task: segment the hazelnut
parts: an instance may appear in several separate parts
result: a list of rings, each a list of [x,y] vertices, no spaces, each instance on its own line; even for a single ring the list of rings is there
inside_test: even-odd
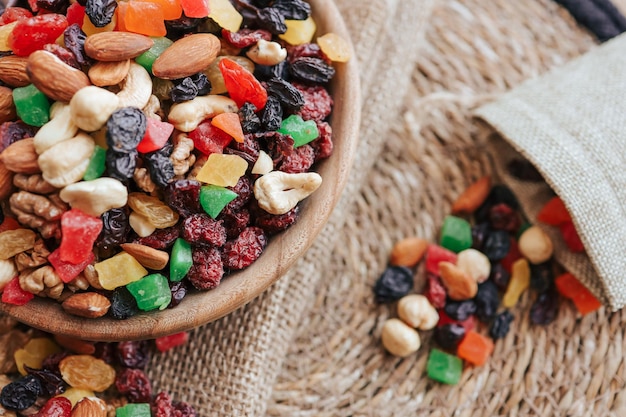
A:
[[[435,308],[433,307],[425,296],[418,294],[413,294],[403,297],[398,304],[398,316],[407,324],[414,328],[418,328],[421,330],[429,330],[434,328],[437,324],[439,320],[439,316]]]
[[[472,248],[461,251],[458,255],[456,265],[459,268],[472,278],[478,283],[482,283],[489,277],[491,270],[491,264],[487,256],[479,251]]]
[[[522,233],[519,239],[518,244],[520,253],[532,264],[539,264],[551,259],[554,250],[553,244],[549,236],[538,226],[532,226]]]
[[[420,337],[416,330],[410,327],[402,321],[395,318],[387,320],[384,324],[382,330],[382,342],[385,349],[395,356],[404,357],[416,352],[421,345]]]

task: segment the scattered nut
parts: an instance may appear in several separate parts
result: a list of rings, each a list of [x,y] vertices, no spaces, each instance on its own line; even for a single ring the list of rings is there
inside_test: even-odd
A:
[[[7,170],[17,173],[32,174],[40,173],[41,171],[37,161],[38,155],[35,150],[34,142],[34,138],[26,138],[13,143],[6,148],[0,154],[0,162],[2,162]]]
[[[237,112],[238,108],[235,102],[229,98],[223,96],[213,95],[207,96],[198,96],[192,100],[180,103],[176,103],[171,107],[168,119],[169,123],[173,124],[175,128],[183,132],[189,132],[193,130],[204,120],[226,112]]]
[[[17,371],[16,361],[15,361],[14,356],[15,352],[26,344],[30,338],[28,334],[16,329],[13,329],[0,336],[0,374],[13,373]],[[2,381],[0,381],[0,385],[2,385]],[[0,416],[2,416],[1,412]]]
[[[127,189],[120,181],[113,178],[104,177],[89,181],[83,181],[71,184],[62,189],[59,195],[62,200],[67,203],[73,208],[76,208],[91,216],[98,217],[110,209],[117,208],[125,206],[128,200],[128,193]]]
[[[47,259],[50,253],[50,252],[46,247],[42,239],[37,239],[32,249],[18,254],[14,257],[15,265],[19,272],[29,269],[33,269],[45,265],[48,261]]]
[[[52,193],[58,190],[58,189],[54,187],[44,180],[41,174],[35,174],[31,175],[23,174],[16,174],[13,178],[13,184],[18,188],[24,191],[36,194],[43,194],[43,195]]]
[[[71,109],[70,105],[60,102],[55,102],[51,107],[50,118],[52,119],[41,127],[34,137],[34,143],[35,149],[38,154],[42,154],[47,149],[64,140],[74,137],[78,131],[78,127],[75,123],[71,114]]]
[[[4,199],[8,197],[11,193],[13,191],[12,180],[14,177],[14,173],[6,168],[4,164],[0,158],[0,199]]]
[[[95,148],[95,144],[92,138],[88,135],[82,132],[73,138],[63,141],[53,146],[40,155],[38,161],[44,179],[57,188],[61,188],[81,180],[89,164],[90,158]]]
[[[421,341],[419,335],[416,330],[410,327],[402,321],[395,318],[387,320],[383,325],[381,337],[383,345],[387,351],[396,356],[405,357],[418,351],[421,345]]]
[[[390,265],[403,266],[411,268],[415,266],[423,257],[428,247],[429,243],[424,239],[414,237],[406,238],[397,242],[391,250],[390,259]]]
[[[186,36],[176,41],[163,52],[155,61],[151,70],[156,77],[166,79],[178,79],[187,77],[203,70],[209,66],[215,59],[220,50],[221,46],[219,39],[215,35],[208,33],[199,33]]]
[[[19,276],[20,287],[25,291],[32,293],[39,296],[55,299],[59,299],[64,288],[64,284],[52,266],[48,265],[42,267],[23,271]]]
[[[465,300],[473,298],[476,295],[478,288],[476,280],[455,265],[449,262],[444,261],[439,263],[439,270],[441,279],[448,292],[448,297],[454,300]]]
[[[75,94],[70,102],[71,119],[79,128],[88,132],[96,131],[103,127],[111,115],[120,105],[120,100],[117,95],[105,89],[91,85],[80,90]]]
[[[458,253],[456,265],[459,268],[475,280],[477,283],[481,283],[487,280],[491,271],[491,264],[487,256],[478,250],[470,248],[462,251]]]
[[[177,176],[184,176],[188,172],[195,162],[196,158],[192,152],[194,148],[194,142],[183,133],[181,133],[175,137],[174,144],[174,148],[172,153],[170,156],[174,169],[174,174]]]
[[[274,169],[273,165],[273,161],[271,157],[267,153],[260,149],[257,160],[254,165],[251,171],[253,174],[264,175],[270,173]]]
[[[96,62],[93,66],[91,66],[88,72],[88,76],[93,84],[100,87],[111,86],[121,83],[127,77],[130,67],[130,61],[129,59],[121,61],[109,61],[111,62],[100,61]]]
[[[285,60],[287,56],[287,50],[281,46],[278,42],[268,41],[260,39],[255,46],[249,49],[246,54],[255,64],[270,66],[276,65]]]
[[[86,74],[79,70],[68,65],[55,55],[47,51],[39,50],[30,54],[28,58],[27,71],[30,80],[40,91],[53,100],[58,101],[69,102],[74,94],[82,88],[91,84]]]
[[[153,94],[152,94],[146,106],[142,109],[144,113],[148,118],[152,118],[160,121],[164,118],[164,114],[161,108],[161,104],[159,98]]]
[[[322,179],[320,175],[314,172],[300,173],[286,173],[282,171],[273,171],[257,179],[254,185],[254,194],[261,208],[271,214],[284,214],[296,206],[298,202],[312,194],[322,184]]]
[[[114,31],[110,32],[104,32],[93,34],[87,37],[84,46],[86,55],[98,61],[121,61],[135,58],[152,47],[154,42],[150,37],[139,34],[121,31]]]
[[[147,169],[142,167],[143,168],[136,168],[133,175],[133,178],[137,186],[142,190],[148,193],[153,193],[156,189],[156,184],[152,180]]]
[[[127,243],[120,245],[121,248],[132,256],[143,266],[149,269],[156,270],[162,270],[167,264],[169,260],[169,255],[167,252],[151,248],[151,247],[139,244]]]
[[[117,94],[119,101],[119,107],[136,107],[142,110],[148,103],[152,94],[152,79],[149,73],[139,64],[131,62],[129,71],[123,83],[123,87]]]
[[[29,250],[35,246],[36,234],[32,230],[20,228],[20,229],[5,231],[0,233],[0,260],[7,260],[20,253]]]
[[[28,57],[19,57],[15,55],[10,55],[0,58],[0,81],[11,87],[23,87],[29,85],[31,82],[26,71],[28,61]]]
[[[422,330],[431,330],[436,326],[439,320],[439,316],[436,309],[433,307],[425,296],[418,294],[413,294],[402,297],[398,304],[398,317],[412,327]]]
[[[68,208],[56,195],[44,196],[34,194],[24,191],[20,191],[12,195],[9,201],[11,209],[16,215],[20,223],[39,230],[43,238],[57,237],[56,234],[61,216]]]
[[[91,318],[96,318],[104,316],[108,311],[111,305],[109,300],[103,295],[93,292],[85,292],[83,293],[77,293],[70,296],[62,303],[62,307],[67,313],[82,317]]]
[[[554,250],[552,241],[548,235],[538,226],[532,226],[523,232],[518,241],[519,251],[530,263],[537,264],[543,263],[551,258]]]

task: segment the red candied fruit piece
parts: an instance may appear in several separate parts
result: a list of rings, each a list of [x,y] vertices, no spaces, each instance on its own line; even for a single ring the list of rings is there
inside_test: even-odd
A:
[[[195,149],[206,155],[209,155],[213,153],[223,153],[223,149],[231,142],[233,138],[222,130],[212,125],[210,120],[206,120],[199,124],[197,128],[190,132],[189,131],[188,137],[193,140]]]
[[[229,59],[222,59],[219,63],[219,67],[224,80],[225,86],[231,99],[240,107],[249,102],[254,105],[257,109],[263,109],[267,101],[267,92],[253,74],[236,62]]]
[[[5,217],[4,221],[0,224],[0,233],[7,231],[16,230],[20,228],[21,228],[21,226],[17,221],[16,219],[9,217]]]
[[[426,288],[423,294],[436,309],[441,309],[445,306],[447,293],[442,283],[438,277],[429,273],[428,275]]]
[[[561,234],[570,251],[577,253],[579,252],[583,252],[585,249],[584,245],[572,221],[567,222],[562,224],[559,227]]]
[[[215,247],[205,248],[207,247],[198,247],[192,249],[192,254],[193,264],[188,273],[187,278],[194,287],[199,290],[208,290],[218,286],[224,273],[223,263],[220,251]]]
[[[71,26],[73,24],[77,24],[82,29],[85,13],[85,7],[76,2],[76,3],[71,4],[68,8],[66,13],[66,17],[68,22],[68,26]]]
[[[308,172],[310,167],[312,166],[315,161],[315,150],[309,145],[305,145],[291,149],[289,153],[283,157],[279,170],[287,173],[301,173]]]
[[[58,275],[64,283],[69,283],[74,279],[90,264],[95,260],[95,256],[93,252],[89,252],[88,256],[81,262],[77,264],[75,264],[61,260],[60,253],[60,249],[56,248],[48,257],[48,260],[55,270]]]
[[[272,35],[269,31],[260,29],[254,30],[245,28],[235,32],[231,32],[226,29],[222,29],[222,37],[229,44],[236,48],[245,48],[255,44],[262,39],[268,41],[272,41]]]
[[[68,398],[64,397],[52,397],[43,406],[36,415],[36,417],[70,417],[72,408],[71,402]]]
[[[462,326],[465,330],[466,333],[476,328],[476,320],[473,315],[462,321],[455,320],[448,316],[442,308],[438,309],[439,319],[437,326],[440,327],[444,326],[448,324],[457,324]]]
[[[544,205],[540,211],[537,216],[537,221],[553,226],[557,226],[567,222],[571,222],[571,217],[568,211],[560,197],[556,196],[551,199]]]
[[[188,341],[189,337],[188,332],[180,332],[175,334],[161,337],[155,339],[155,343],[156,347],[160,352],[164,352],[178,346],[184,345]]]
[[[224,265],[231,269],[238,270],[243,269],[249,266],[260,256],[267,244],[267,238],[263,230],[258,227],[248,227],[235,239],[226,243],[223,250],[223,257]]]
[[[595,297],[575,276],[570,273],[564,273],[555,279],[555,284],[558,291],[565,297],[571,299],[580,313],[585,315],[598,309],[603,305]]]
[[[34,298],[34,294],[33,294],[22,289],[19,283],[19,278],[20,277],[16,276],[10,280],[4,288],[2,294],[1,300],[3,303],[21,306],[24,305]]]
[[[522,254],[519,250],[518,242],[512,237],[510,239],[510,247],[509,251],[505,257],[500,261],[505,270],[510,273],[512,272],[512,266],[514,262],[522,258]]]
[[[62,236],[61,243],[59,248],[61,261],[77,264],[81,263],[92,254],[93,246],[103,227],[102,219],[88,215],[77,209],[72,209],[62,214],[61,220],[61,228]]]
[[[140,142],[137,147],[138,152],[143,153],[147,153],[155,151],[162,148],[167,142],[174,129],[173,125],[169,123],[160,121],[160,120],[152,118],[147,118],[147,125],[145,134],[143,138]]]
[[[315,151],[315,162],[330,157],[332,153],[334,147],[332,139],[332,128],[330,124],[326,122],[322,121],[315,121],[319,132],[319,137],[310,143]]]
[[[8,24],[17,21],[25,20],[32,17],[32,13],[28,10],[24,8],[18,7],[10,7],[5,9],[4,13],[0,16],[0,26]]]
[[[181,5],[185,16],[192,18],[206,18],[210,12],[208,2],[207,0],[180,0]]]
[[[58,37],[62,35],[68,24],[66,17],[58,14],[51,13],[36,16],[18,22],[12,31],[9,37],[9,45],[16,56],[28,56],[34,51],[43,49],[44,45],[55,42]]]
[[[444,261],[456,264],[457,259],[457,255],[453,252],[438,245],[433,244],[429,245],[425,255],[426,261],[426,270],[427,272],[436,276],[439,276],[439,263]]]
[[[309,86],[298,83],[293,83],[294,86],[303,94],[305,103],[304,105],[296,114],[301,116],[305,121],[308,120],[322,121],[329,116],[332,110],[333,102],[332,98],[326,89],[322,86]]]

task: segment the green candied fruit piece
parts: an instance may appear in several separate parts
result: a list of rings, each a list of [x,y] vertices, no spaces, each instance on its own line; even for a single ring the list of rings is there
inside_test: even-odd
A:
[[[294,147],[298,147],[308,143],[318,138],[319,136],[319,131],[314,120],[304,121],[300,115],[291,115],[282,121],[281,125],[278,132],[283,134],[290,135],[294,141]]]
[[[182,238],[177,238],[172,248],[170,259],[170,281],[177,282],[184,278],[193,264],[192,252],[191,245]]]
[[[143,311],[148,311],[158,309],[163,310],[168,306],[171,300],[171,293],[167,278],[161,274],[155,273],[144,277],[137,281],[131,283],[126,286],[135,299],[139,308]]]
[[[153,46],[148,50],[134,59],[138,64],[142,66],[152,75],[152,67],[154,62],[167,48],[173,44],[173,41],[165,37],[153,37]]]
[[[199,199],[200,199],[200,203],[206,213],[214,219],[217,217],[227,204],[234,200],[238,195],[234,192],[224,187],[213,185],[206,185],[201,188]]]
[[[150,405],[146,403],[130,403],[120,407],[116,408],[116,417],[151,417]]]
[[[432,349],[427,362],[427,374],[429,378],[442,383],[453,385],[458,383],[462,373],[463,363],[461,359],[453,355],[448,354],[438,349]]]
[[[456,253],[469,248],[472,246],[472,237],[471,226],[469,222],[461,218],[453,216],[446,216],[442,227],[440,245],[443,247]]]
[[[94,180],[100,178],[103,174],[106,168],[106,150],[100,146],[96,145],[93,153],[90,159],[89,164],[85,173],[82,179],[86,181]]]
[[[42,126],[49,121],[50,105],[48,98],[32,84],[26,86],[13,89],[13,98],[17,113],[20,119],[25,123],[29,125],[38,127]]]

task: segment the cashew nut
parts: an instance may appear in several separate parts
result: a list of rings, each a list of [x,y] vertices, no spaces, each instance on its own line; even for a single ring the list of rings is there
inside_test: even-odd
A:
[[[398,316],[407,324],[414,328],[418,328],[421,330],[429,330],[434,328],[437,324],[439,320],[439,316],[435,308],[433,307],[425,296],[418,294],[412,294],[403,297],[398,304]]]
[[[103,88],[93,86],[89,86],[81,89],[75,94],[70,101],[71,116],[75,124],[81,129],[90,132],[95,131],[103,127],[110,116],[119,106],[119,99],[115,94]]]
[[[271,66],[276,65],[285,60],[287,56],[287,50],[281,46],[278,42],[268,41],[260,39],[255,46],[249,49],[246,55],[254,62],[260,65]]]
[[[381,337],[383,345],[387,351],[396,356],[405,357],[417,351],[421,345],[421,341],[419,335],[416,330],[410,327],[402,321],[395,318],[387,320],[383,325]]]
[[[89,181],[83,181],[68,185],[59,194],[61,199],[67,203],[73,208],[77,208],[87,214],[98,217],[108,210],[125,206],[127,202],[128,194],[127,188],[119,181],[112,178],[104,177]]]
[[[38,161],[44,179],[54,187],[61,188],[81,180],[89,164],[90,158],[93,153],[95,146],[93,139],[88,135],[81,132],[76,136],[54,145],[39,156]]]
[[[254,185],[254,194],[260,207],[264,210],[272,214],[284,214],[296,206],[298,202],[312,194],[322,184],[322,177],[318,174],[313,172],[301,173],[286,173],[282,171],[273,171],[257,179]]]
[[[51,106],[50,115],[51,120],[40,128],[34,137],[34,143],[35,151],[39,154],[43,153],[44,151],[57,143],[75,136],[78,130],[78,126],[74,123],[69,105],[61,102],[56,102]]]
[[[119,107],[137,107],[135,108],[143,109],[148,103],[152,94],[152,80],[149,73],[140,65],[133,62],[131,62],[128,74],[123,84],[122,90],[117,94],[119,101]]]
[[[160,121],[162,119],[159,113],[161,113],[161,106],[159,98],[153,94],[150,97],[148,102],[144,108],[142,109],[146,117],[158,120]]]
[[[254,165],[251,171],[252,174],[256,174],[263,175],[267,174],[273,170],[273,161],[271,157],[265,152],[262,149],[259,153],[257,160]]]
[[[189,132],[195,129],[204,119],[213,117],[219,114],[227,112],[237,112],[238,108],[235,102],[227,97],[215,95],[209,95],[207,96],[201,96],[197,97],[192,100],[172,105],[169,115],[169,122],[174,125],[176,129],[185,132]]]
[[[13,259],[2,259],[0,262],[0,291],[2,291],[7,284],[16,276],[17,276],[18,272]]]
[[[131,212],[129,219],[129,223],[131,227],[139,237],[146,237],[152,234],[157,228],[149,221],[149,219],[135,212]]]

